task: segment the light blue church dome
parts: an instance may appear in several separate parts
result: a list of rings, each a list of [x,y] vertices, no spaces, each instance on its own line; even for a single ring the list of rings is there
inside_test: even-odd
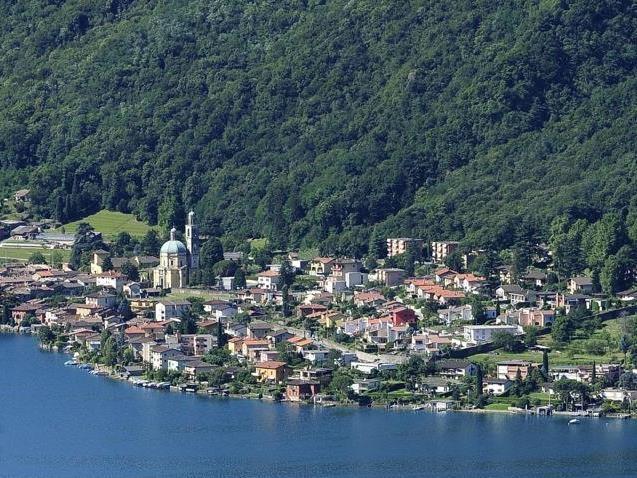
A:
[[[170,232],[170,240],[163,244],[160,250],[160,254],[182,254],[186,256],[187,252],[186,246],[180,241],[176,240],[176,229],[172,228]]]

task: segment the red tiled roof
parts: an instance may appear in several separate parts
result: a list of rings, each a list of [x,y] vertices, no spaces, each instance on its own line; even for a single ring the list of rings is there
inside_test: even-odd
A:
[[[319,262],[325,264],[329,263],[335,260],[333,259],[335,258],[325,257],[317,257],[312,260],[315,262]]]
[[[140,326],[141,329],[146,330],[152,330],[163,329],[166,325],[162,322],[148,322],[150,323],[145,323]]]
[[[258,277],[279,277],[280,275],[280,273],[276,271],[274,271],[270,269],[262,272],[258,274],[257,273]]]
[[[125,329],[125,334],[141,334],[145,333],[144,329],[140,328],[142,327],[134,326],[132,326]]]
[[[287,365],[285,362],[275,361],[267,361],[259,363],[256,366],[257,369],[274,369],[274,370],[285,367]]]
[[[438,276],[439,276],[451,274],[453,275],[458,274],[457,272],[449,268],[439,268],[433,273]]]

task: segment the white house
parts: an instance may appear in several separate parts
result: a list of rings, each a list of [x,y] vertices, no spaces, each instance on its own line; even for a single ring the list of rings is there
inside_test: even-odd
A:
[[[120,273],[113,271],[109,271],[96,275],[96,284],[98,287],[102,287],[114,289],[119,292],[121,292],[126,282],[126,276]]]
[[[219,284],[223,290],[227,290],[227,291],[236,289],[235,288],[235,278],[232,276],[228,277],[221,277],[219,283]]]
[[[453,322],[459,321],[466,322],[473,322],[474,319],[472,311],[472,305],[464,305],[455,307],[451,307],[444,309],[439,309],[438,314],[439,318],[443,320],[448,326]]]
[[[622,402],[627,401],[631,403],[637,399],[637,390],[628,390],[616,388],[607,388],[602,390],[602,394],[605,400],[617,402]]]
[[[150,360],[151,365],[154,370],[167,369],[168,364],[168,360],[175,357],[183,355],[180,349],[173,346],[160,345],[162,346],[156,346],[151,348],[151,362]]]
[[[368,375],[372,373],[372,371],[376,370],[380,371],[391,370],[397,370],[397,364],[374,362],[375,363],[363,362],[351,362],[350,367],[360,371],[361,372]]]
[[[182,351],[184,355],[193,356],[199,356],[204,355],[217,346],[217,337],[210,334],[177,334],[173,335],[165,335],[166,345],[178,347]]]
[[[114,307],[117,302],[117,296],[106,292],[98,292],[87,295],[85,299],[85,304],[99,307],[103,307],[107,308]]]
[[[86,339],[85,344],[89,351],[94,352],[99,351],[101,348],[101,339],[99,335],[98,336],[90,337]]]
[[[166,363],[167,363],[166,369],[170,372],[171,371],[177,372],[183,370],[185,364],[192,360],[198,360],[193,357],[187,357],[183,355],[177,355],[167,359]]]
[[[549,373],[554,382],[563,379],[581,381],[581,378],[579,374],[579,366],[559,366],[557,367],[551,367]]]
[[[486,379],[483,384],[483,389],[484,393],[493,395],[498,396],[503,394],[507,392],[511,387],[513,383],[509,380],[505,379],[492,378],[490,379]]]
[[[349,335],[353,335],[362,334],[365,330],[368,321],[364,318],[360,318],[358,319],[354,319],[343,322],[342,327],[342,333]]]
[[[163,300],[156,303],[155,308],[155,321],[161,321],[173,318],[181,318],[182,314],[189,310],[191,305],[189,301],[183,300]]]
[[[593,284],[592,279],[584,276],[576,276],[568,279],[567,284],[567,288],[571,294],[580,293],[584,294],[588,294],[593,292]]]
[[[474,375],[477,371],[476,365],[464,359],[443,359],[435,362],[435,364],[438,374],[444,377],[457,379]]]
[[[325,363],[328,359],[330,352],[329,350],[303,350],[302,355],[304,359],[310,362],[314,365],[319,365]]]
[[[502,285],[496,289],[495,294],[497,299],[509,301],[513,305],[524,302],[535,302],[537,293],[535,291],[523,289],[523,288],[516,284],[510,285]]]
[[[203,304],[204,311],[208,313],[218,319],[234,317],[238,312],[238,308],[236,304],[227,301],[219,300],[210,300]]]
[[[258,285],[259,288],[269,290],[279,290],[281,282],[281,277],[279,272],[271,269],[260,273],[257,275]]]
[[[444,333],[426,331],[421,334],[412,334],[409,346],[410,349],[416,352],[423,352],[429,354],[435,353],[452,346],[452,336]]]
[[[324,290],[332,294],[342,292],[346,290],[348,286],[346,282],[342,277],[328,276],[325,280],[324,285]]]
[[[372,391],[379,390],[381,382],[380,379],[364,379],[362,380],[358,380],[353,383],[350,387],[352,391],[357,394]]]
[[[518,334],[519,328],[517,325],[469,325],[463,327],[464,337],[465,340],[470,343],[480,344],[492,341],[493,335],[499,332],[502,332],[514,335]]]

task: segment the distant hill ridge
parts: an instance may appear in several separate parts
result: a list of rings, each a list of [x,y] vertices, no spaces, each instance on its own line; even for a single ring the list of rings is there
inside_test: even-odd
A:
[[[389,234],[412,235],[430,239],[462,239],[474,245],[504,247],[524,237],[546,238],[548,225],[559,214],[596,219],[609,211],[621,211],[627,222],[635,223],[637,91],[637,14],[633,1],[482,1],[284,0],[163,2],[156,0],[26,0],[4,4],[0,25],[0,188],[31,187],[34,210],[67,223],[106,208],[132,213],[151,224],[180,226],[185,211],[193,207],[204,223],[202,232],[232,238],[269,237],[275,247],[318,247],[324,252],[363,255],[370,244]]]

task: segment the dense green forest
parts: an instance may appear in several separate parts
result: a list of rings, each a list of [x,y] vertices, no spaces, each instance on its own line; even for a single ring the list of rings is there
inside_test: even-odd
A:
[[[582,219],[593,223],[612,211],[633,230],[637,222],[636,176],[637,172],[637,7],[632,0],[512,0],[508,1],[370,0],[196,0],[177,2],[154,0],[3,0],[0,21],[0,187],[5,192],[18,187],[31,186],[35,213],[70,221],[104,208],[128,212],[162,227],[183,223],[185,210],[193,207],[204,221],[203,232],[223,236],[226,244],[250,237],[268,237],[276,247],[320,247],[323,251],[363,255],[370,244],[387,235],[406,234],[431,239],[461,239],[474,246],[507,247],[532,237],[547,241],[552,233],[568,235],[571,225]]]

